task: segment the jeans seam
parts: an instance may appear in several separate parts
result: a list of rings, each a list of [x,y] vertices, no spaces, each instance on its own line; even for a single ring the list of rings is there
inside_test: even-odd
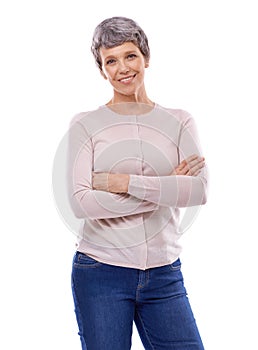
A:
[[[175,261],[169,265],[170,270],[173,271],[177,271],[181,269],[181,264],[182,266],[181,261],[180,261],[179,265],[173,266],[173,264],[177,261]]]
[[[136,310],[137,314],[142,325],[147,339],[148,339],[150,346],[151,344],[152,350],[156,350],[155,349],[150,339],[146,328],[139,312]]]
[[[78,326],[79,333],[82,347],[83,350],[87,350],[87,347],[86,342],[84,336],[84,330],[82,316],[81,311],[79,305],[76,289],[73,277],[72,278],[72,286],[74,297],[74,302],[75,310]]]
[[[74,262],[74,267],[81,268],[96,268],[102,265],[102,263],[98,261],[93,261],[95,260],[89,257],[85,254],[77,252],[77,258]]]
[[[77,268],[83,268],[81,269],[90,268],[96,268],[101,266],[101,263],[86,264],[78,263],[74,263],[74,267]]]
[[[150,276],[150,272],[151,271],[147,270],[145,272],[146,277],[144,283],[142,284],[138,284],[137,287],[137,291],[147,286],[149,282]]]

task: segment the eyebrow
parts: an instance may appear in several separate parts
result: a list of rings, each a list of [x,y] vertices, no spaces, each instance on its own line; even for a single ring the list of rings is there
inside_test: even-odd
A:
[[[128,50],[130,51],[126,51],[124,54],[124,55],[133,54],[131,53],[137,54],[137,51],[133,50]],[[110,55],[106,57],[105,56],[105,60],[116,57],[115,55]]]

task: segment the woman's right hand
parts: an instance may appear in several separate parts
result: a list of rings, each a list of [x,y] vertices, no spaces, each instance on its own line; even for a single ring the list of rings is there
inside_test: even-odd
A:
[[[193,176],[197,176],[201,171],[201,170],[205,165],[205,159],[204,157],[200,157],[196,155],[192,155],[181,162],[174,170],[171,174],[172,175],[180,175]]]

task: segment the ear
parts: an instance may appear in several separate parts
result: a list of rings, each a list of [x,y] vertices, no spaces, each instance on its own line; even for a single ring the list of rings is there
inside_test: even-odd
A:
[[[148,68],[149,66],[149,61],[145,60],[145,68]]]

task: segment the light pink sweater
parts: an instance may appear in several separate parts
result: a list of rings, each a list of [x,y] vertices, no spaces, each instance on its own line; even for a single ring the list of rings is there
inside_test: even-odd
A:
[[[170,264],[178,258],[181,250],[178,240],[181,234],[179,228],[179,208],[198,206],[206,203],[207,177],[207,171],[205,166],[197,177],[170,175],[176,166],[184,159],[193,154],[202,155],[194,121],[190,114],[182,110],[164,108],[157,104],[149,113],[138,115],[124,115],[116,113],[106,106],[102,106],[97,110],[76,115],[71,122],[69,132],[68,165],[68,193],[71,206],[76,217],[82,220],[77,250],[84,253],[101,262],[109,264],[146,270],[144,269]],[[92,172],[105,172],[130,174],[128,193],[116,194],[92,189]]]

